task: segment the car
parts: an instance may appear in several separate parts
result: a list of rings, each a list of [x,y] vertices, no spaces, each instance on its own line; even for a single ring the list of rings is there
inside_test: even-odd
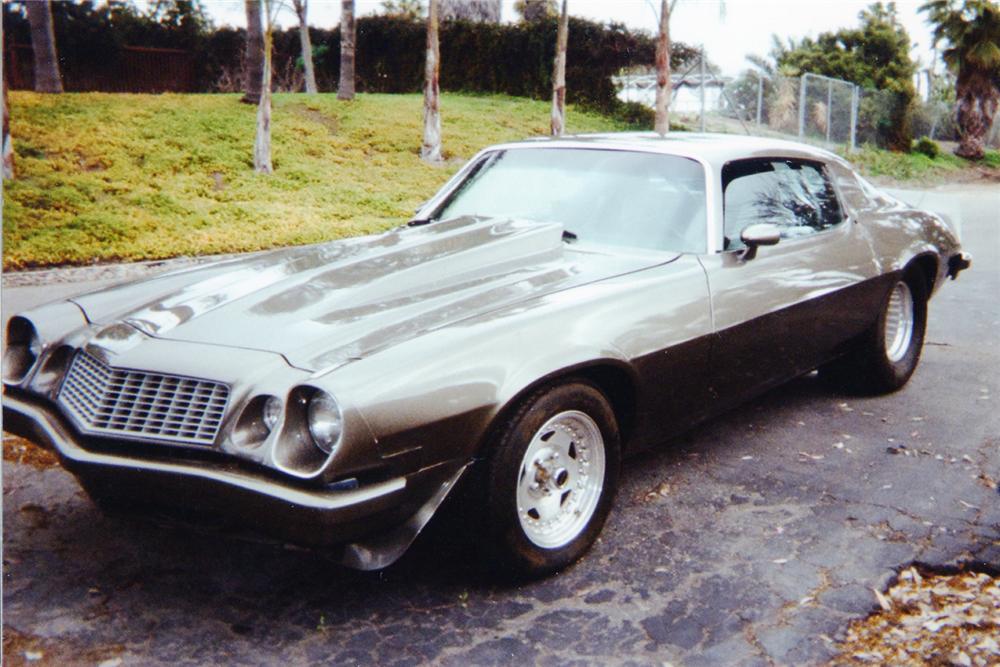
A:
[[[921,357],[929,296],[971,264],[949,220],[905,205],[870,185],[840,157],[815,147],[770,139],[702,134],[627,133],[530,140],[489,147],[474,157],[406,224],[379,235],[270,251],[160,275],[35,308],[10,319],[4,361],[4,428],[51,449],[99,506],[140,512],[164,510],[244,526],[279,539],[326,549],[348,567],[382,569],[401,556],[449,495],[470,515],[468,528],[491,563],[517,576],[544,576],[574,563],[595,542],[612,505],[623,455],[667,442],[696,425],[786,381],[815,370],[845,390],[890,393],[906,384]]]

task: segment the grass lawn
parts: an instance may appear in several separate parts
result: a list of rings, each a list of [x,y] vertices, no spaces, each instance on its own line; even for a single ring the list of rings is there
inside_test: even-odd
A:
[[[252,157],[256,108],[238,102],[239,95],[186,95],[38,94],[17,91],[10,94],[17,180],[3,184],[3,265],[7,269],[245,251],[312,242],[382,230],[401,223],[476,151],[492,143],[546,134],[549,121],[549,103],[509,97],[442,95],[444,166],[428,166],[417,157],[423,128],[421,95],[360,95],[353,103],[338,102],[333,95],[278,94],[274,101],[272,150],[275,174],[267,176],[253,174]],[[567,122],[572,133],[624,129],[610,119],[569,109]]]
[[[864,145],[860,150],[844,155],[848,160],[858,167],[867,175],[879,177],[886,177],[899,181],[932,181],[946,179],[958,175],[962,170],[979,168],[995,171],[1000,177],[1000,151],[988,150],[984,159],[977,164],[956,156],[942,146],[940,154],[933,159],[924,154],[913,152],[908,154],[891,152]]]

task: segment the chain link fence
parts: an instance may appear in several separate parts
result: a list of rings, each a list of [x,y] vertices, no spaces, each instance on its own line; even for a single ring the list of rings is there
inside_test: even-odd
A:
[[[906,96],[892,91],[866,89],[847,81],[809,73],[799,77],[788,77],[747,70],[737,78],[723,77],[713,72],[709,64],[696,59],[674,73],[672,77],[671,117],[673,122],[697,131],[749,134],[795,139],[834,148],[853,150],[865,144],[889,147],[899,131],[900,117],[910,123],[913,138],[926,136],[939,141],[958,141],[958,130],[952,106],[942,101],[908,100]],[[642,74],[615,77],[619,99],[653,106],[655,98],[655,75]],[[998,141],[1000,122],[998,118],[991,134],[992,141]]]

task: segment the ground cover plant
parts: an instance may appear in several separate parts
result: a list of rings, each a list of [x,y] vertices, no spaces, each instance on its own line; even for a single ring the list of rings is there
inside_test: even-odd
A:
[[[546,134],[549,122],[549,103],[511,97],[443,95],[442,109],[446,163],[442,166],[427,165],[418,156],[422,123],[420,95],[360,95],[351,103],[338,102],[333,95],[278,94],[274,97],[273,150],[275,173],[267,177],[253,174],[251,157],[256,108],[238,103],[238,95],[127,95],[94,93],[53,95],[13,92],[11,96],[17,179],[5,183],[3,209],[4,269],[260,250],[380,231],[402,223],[467,159],[488,144]],[[618,131],[623,125],[598,115],[571,109],[568,118],[570,132]]]
[[[937,156],[933,158],[922,152],[915,150],[910,153],[905,153],[882,150],[867,145],[854,152],[843,153],[844,157],[862,170],[867,175],[892,179],[898,181],[940,181],[963,177],[962,171],[973,171],[983,177],[991,177],[991,181],[1000,178],[1000,150],[987,150],[984,159],[978,162],[973,162],[956,156],[949,150],[941,149]]]

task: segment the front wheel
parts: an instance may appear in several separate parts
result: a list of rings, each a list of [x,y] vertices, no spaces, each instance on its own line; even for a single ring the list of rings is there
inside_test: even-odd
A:
[[[509,574],[532,577],[548,574],[571,564],[583,555],[597,538],[609,513],[616,486],[620,462],[619,433],[614,413],[602,392],[586,381],[573,381],[535,393],[523,402],[502,428],[489,457],[485,485],[491,560]]]
[[[851,391],[866,394],[880,394],[895,391],[905,385],[917,367],[921,353],[925,334],[927,307],[926,287],[919,276],[910,276],[895,283],[886,298],[877,320],[871,329],[863,335],[858,345],[850,354],[821,368],[821,373]]]

